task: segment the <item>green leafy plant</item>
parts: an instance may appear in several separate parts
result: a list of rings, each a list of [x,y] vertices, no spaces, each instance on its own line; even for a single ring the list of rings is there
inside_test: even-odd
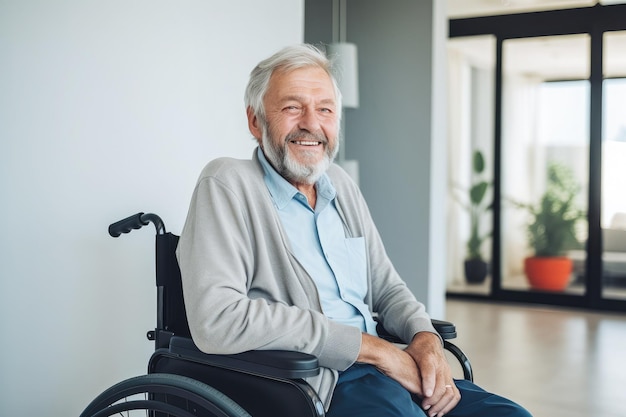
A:
[[[530,215],[530,221],[527,228],[529,243],[536,257],[544,257],[563,256],[568,249],[578,248],[580,244],[576,237],[576,226],[579,221],[585,218],[585,213],[576,207],[575,198],[580,190],[580,186],[576,182],[572,170],[562,164],[552,161],[548,164],[547,183],[546,190],[537,205],[514,203],[519,207],[527,209]]]
[[[481,150],[475,150],[472,159],[472,171],[478,179],[469,189],[469,202],[463,205],[469,213],[470,219],[470,236],[466,244],[467,252],[467,260],[473,259],[482,260],[481,248],[485,240],[491,236],[491,232],[481,233],[481,219],[484,213],[491,208],[491,204],[484,202],[490,183],[481,178],[485,170],[485,161]]]

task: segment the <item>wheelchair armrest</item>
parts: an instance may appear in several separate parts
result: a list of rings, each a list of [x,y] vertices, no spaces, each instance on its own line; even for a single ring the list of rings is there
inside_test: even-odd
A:
[[[445,321],[432,319],[431,322],[433,326],[442,339],[445,340],[456,338],[457,335],[455,326],[453,323]],[[377,322],[377,331],[380,337],[384,339],[393,343],[405,343],[396,336],[391,334],[384,328],[380,322]]]
[[[199,350],[190,338],[175,336],[170,339],[169,352],[174,355],[205,364],[249,373],[265,375],[278,378],[293,379],[311,377],[319,374],[320,370],[318,360],[315,356],[304,353],[291,351],[265,350],[250,351],[237,354],[225,355],[207,354]]]
[[[431,322],[435,329],[444,340],[453,339],[457,337],[456,329],[454,324],[450,322],[440,320],[432,319]]]

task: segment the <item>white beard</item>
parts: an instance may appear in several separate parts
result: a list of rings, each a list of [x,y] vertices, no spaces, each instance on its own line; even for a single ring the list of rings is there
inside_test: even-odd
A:
[[[262,146],[265,155],[276,171],[289,181],[300,183],[311,184],[316,183],[319,179],[327,170],[334,159],[338,151],[337,144],[332,150],[328,146],[328,140],[323,136],[323,142],[327,147],[322,160],[314,164],[303,164],[295,160],[290,154],[288,146],[288,135],[281,148],[272,138],[266,123],[263,125]],[[322,139],[320,135],[306,133],[304,139],[308,138],[316,140]],[[302,138],[303,134],[298,131],[298,137]]]

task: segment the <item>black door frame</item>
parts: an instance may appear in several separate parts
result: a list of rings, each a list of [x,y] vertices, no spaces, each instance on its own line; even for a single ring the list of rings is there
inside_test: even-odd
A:
[[[626,30],[626,4],[604,5],[598,4],[592,7],[449,20],[449,38],[492,34],[496,39],[496,53],[494,139],[494,188],[491,291],[489,295],[449,293],[448,297],[491,299],[491,300],[546,304],[599,310],[626,311],[626,300],[602,298],[602,280],[586,279],[585,295],[503,289],[501,273],[501,226],[502,86],[502,42],[509,39],[576,34],[589,34],[591,38],[590,101],[588,220],[589,229],[587,247],[586,276],[602,276],[602,241],[600,220],[601,206],[601,171],[603,83],[602,64],[603,36],[605,32]]]

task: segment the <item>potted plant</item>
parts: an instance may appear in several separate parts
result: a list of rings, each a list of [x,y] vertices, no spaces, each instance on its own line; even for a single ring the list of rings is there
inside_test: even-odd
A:
[[[480,150],[475,150],[472,159],[472,171],[477,181],[469,188],[469,199],[468,203],[463,205],[468,212],[470,217],[470,235],[466,245],[467,252],[464,264],[464,271],[467,283],[475,284],[482,283],[486,278],[488,270],[487,263],[483,258],[481,252],[481,248],[484,242],[492,234],[488,232],[481,231],[481,220],[482,216],[486,210],[490,209],[491,205],[485,203],[485,197],[490,184],[481,177],[485,169],[485,163],[483,155]]]
[[[564,290],[569,283],[573,265],[572,260],[566,256],[566,251],[580,246],[576,236],[576,223],[585,217],[585,213],[576,208],[575,199],[580,189],[574,178],[572,171],[565,165],[552,161],[548,165],[546,190],[537,205],[516,204],[527,209],[530,215],[530,221],[527,227],[528,241],[535,255],[525,258],[524,263],[524,270],[531,287],[535,289],[558,291]]]

